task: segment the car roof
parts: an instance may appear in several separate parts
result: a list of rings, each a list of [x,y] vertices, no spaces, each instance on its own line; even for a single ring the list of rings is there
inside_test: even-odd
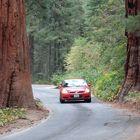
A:
[[[82,79],[78,78],[80,79],[76,78],[74,79],[66,79],[63,81],[85,81],[87,80],[80,78]]]
[[[64,81],[67,80],[85,80],[81,78],[71,78],[69,79],[64,79]]]

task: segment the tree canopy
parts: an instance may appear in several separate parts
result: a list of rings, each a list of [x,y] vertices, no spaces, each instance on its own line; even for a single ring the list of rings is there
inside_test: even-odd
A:
[[[135,16],[128,16],[127,20],[124,19],[125,15],[125,9],[126,9],[124,1],[108,0],[99,0],[95,1],[91,0],[60,0],[54,1],[48,0],[44,0],[40,2],[33,0],[31,1],[27,0],[27,22],[29,35],[30,33],[33,38],[34,42],[32,42],[34,50],[33,57],[33,77],[34,81],[39,81],[48,80],[52,79],[55,83],[66,77],[83,77],[94,84],[95,95],[105,100],[114,100],[118,95],[118,91],[120,90],[125,74],[124,67],[127,54],[127,38],[125,35],[127,29],[128,32],[135,31],[139,34],[139,15]]]
[[[69,51],[71,46],[75,38],[79,36],[83,36],[84,34],[84,18],[80,15],[83,15],[84,12],[82,4],[82,1],[76,0],[56,0],[58,1],[50,0],[45,0],[40,2],[32,0],[33,1],[27,1],[27,15],[28,27],[28,31],[34,38],[34,59],[35,63],[34,68],[34,76],[36,79],[40,75],[45,78],[48,79],[55,73],[59,73],[65,70],[63,65],[65,56]]]

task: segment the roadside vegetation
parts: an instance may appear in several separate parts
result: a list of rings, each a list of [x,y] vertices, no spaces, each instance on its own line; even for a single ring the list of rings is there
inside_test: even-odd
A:
[[[13,124],[15,120],[24,118],[25,116],[25,112],[27,111],[23,108],[3,108],[5,109],[0,109],[0,127],[1,127],[13,122]]]
[[[122,82],[124,75],[125,49],[126,43],[126,39],[124,35],[125,30],[125,26],[123,22],[124,14],[124,7],[122,2],[113,0],[114,1],[110,1],[94,2],[89,0],[85,7],[85,11],[86,23],[87,27],[86,28],[85,36],[83,37],[76,38],[71,48],[70,52],[66,55],[65,60],[65,66],[66,72],[63,74],[53,76],[52,81],[53,83],[58,84],[63,79],[73,77],[79,77],[84,78],[93,85],[92,88],[95,96],[103,100],[108,101],[112,101],[116,98]]]
[[[140,106],[140,92],[136,92],[132,91],[134,92],[129,92],[128,96],[125,97],[125,102],[131,102],[133,104]],[[140,109],[140,108],[139,107],[139,109]]]
[[[2,127],[12,123],[14,123],[19,119],[27,119],[27,116],[29,112],[28,110],[31,110],[27,108],[15,107],[11,107],[13,108],[4,108],[0,109],[0,127]],[[40,111],[44,112],[44,113],[46,116],[45,112],[47,112],[46,108],[44,108],[44,106],[40,99],[35,99],[36,110],[35,108],[34,110],[35,112]],[[43,119],[45,116],[42,116]],[[48,113],[47,114],[48,116]]]
[[[126,20],[124,20],[125,14],[125,5],[123,1],[109,0],[96,1],[90,0],[70,0],[61,1],[53,2],[50,0],[44,0],[38,4],[33,0],[27,0],[27,22],[28,32],[30,36],[32,49],[32,56],[33,82],[42,84],[45,83],[52,83],[58,86],[62,80],[68,78],[84,78],[92,84],[92,89],[95,96],[105,101],[114,101],[116,98],[123,82],[125,73],[124,68],[126,57],[126,51],[127,39],[125,35],[125,31],[138,30],[139,28],[139,14],[134,20],[134,17],[130,17]],[[32,20],[36,19],[34,23],[33,24]]]

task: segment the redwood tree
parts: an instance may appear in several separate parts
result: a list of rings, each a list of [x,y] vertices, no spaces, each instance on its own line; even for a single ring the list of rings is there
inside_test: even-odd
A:
[[[120,96],[119,100],[122,101],[123,101],[124,96],[127,95],[130,90],[136,91],[140,91],[140,37],[137,32],[139,31],[127,32],[126,30],[126,35],[128,39],[127,46],[127,57],[125,67],[125,79],[122,88],[120,92]],[[137,16],[140,11],[140,0],[125,0],[126,14],[126,18],[128,18],[130,16]]]
[[[29,53],[29,49],[26,31],[25,10],[24,0],[0,0],[0,107],[9,107],[16,106],[29,107],[33,107],[34,105],[32,90],[31,86],[30,69]]]

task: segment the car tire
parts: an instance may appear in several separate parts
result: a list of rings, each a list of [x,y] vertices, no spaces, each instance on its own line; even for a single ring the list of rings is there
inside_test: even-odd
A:
[[[91,101],[91,98],[85,101],[88,103],[92,102]]]
[[[60,103],[64,103],[65,101],[61,99],[60,98]]]

